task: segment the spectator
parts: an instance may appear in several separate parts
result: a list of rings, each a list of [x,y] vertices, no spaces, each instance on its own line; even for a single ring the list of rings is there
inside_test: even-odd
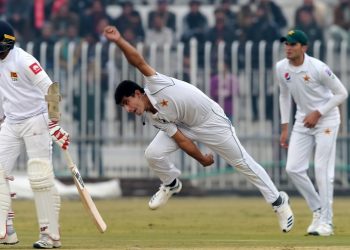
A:
[[[59,8],[52,13],[54,13],[51,18],[51,21],[53,25],[53,27],[56,33],[55,33],[58,38],[66,37],[65,36],[67,31],[69,27],[74,26],[76,30],[79,30],[80,24],[80,22],[77,14],[74,13],[69,10],[69,3],[67,0],[64,4],[60,5],[60,8]]]
[[[264,6],[266,10],[267,19],[272,23],[273,23],[278,27],[279,31],[280,34],[282,30],[282,29],[287,27],[287,20],[282,10],[279,5],[278,5],[272,0],[258,0],[257,5],[260,6]]]
[[[191,0],[189,4],[190,10],[188,14],[184,16],[183,25],[183,30],[182,39],[184,42],[188,42],[192,37],[196,38],[199,42],[204,42],[205,40],[205,33],[208,27],[207,17],[200,12],[200,8],[201,2],[197,0]]]
[[[254,23],[252,27],[253,31],[252,41],[254,42],[253,51],[254,49],[253,55],[258,55],[258,47],[260,42],[264,40],[267,44],[266,53],[266,63],[268,67],[272,68],[272,46],[274,41],[278,40],[281,35],[279,27],[276,23],[269,18],[269,6],[265,4],[260,4],[257,8],[256,14],[255,15],[255,19]],[[257,69],[259,60],[258,56],[253,56],[253,66]]]
[[[200,8],[201,2],[197,0],[192,0],[188,3],[190,8],[189,13],[184,16],[183,23],[183,33],[181,36],[181,41],[185,43],[185,53],[187,57],[189,53],[189,42],[191,38],[195,38],[198,43],[198,62],[201,67],[203,64],[204,50],[204,46],[205,40],[208,24],[206,16],[200,12]]]
[[[152,27],[151,29],[147,31],[146,36],[145,43],[148,45],[155,44],[160,48],[161,48],[166,44],[172,45],[173,39],[173,31],[169,28],[165,26],[165,21],[162,14],[155,14],[153,17],[153,22]]]
[[[226,62],[223,67],[225,68],[222,71],[212,75],[211,80],[210,91],[210,95],[212,99],[218,103],[224,109],[225,113],[230,120],[233,121],[234,116],[233,109],[233,105],[232,103],[234,98],[238,95],[239,87],[237,77],[230,72],[228,68],[228,64]]]
[[[237,26],[237,19],[236,15],[231,9],[231,5],[233,1],[231,0],[221,0],[221,2],[218,8],[216,9],[220,9],[225,13],[226,19],[226,21],[227,25],[233,28],[233,27]]]
[[[121,4],[122,6],[122,12],[121,14],[114,22],[116,26],[120,31],[125,38],[125,39],[129,39],[133,37],[134,40],[126,40],[134,44],[138,42],[143,42],[145,38],[145,34],[143,26],[141,17],[138,11],[135,10],[132,2],[130,1],[126,1]],[[132,32],[133,36],[129,36]]]
[[[86,33],[90,32],[95,33],[97,32],[97,25],[101,19],[109,19],[109,17],[107,13],[106,12],[106,7],[103,2],[102,0],[93,0],[90,7],[86,9],[86,11],[82,16],[83,24],[85,24],[81,26],[80,33],[83,37]]]
[[[314,42],[318,40],[323,44],[324,40],[323,35],[323,31],[316,21],[312,12],[312,11],[313,10],[306,6],[302,7],[304,8],[299,8],[299,9],[296,16],[296,24],[295,29],[302,30],[306,33],[309,39],[308,45],[310,49],[309,48],[308,54],[312,56],[313,56],[313,50]],[[322,53],[323,49],[321,49]]]
[[[45,22],[41,31],[41,33],[37,39],[36,38],[34,49],[35,47],[34,53],[36,58],[40,58],[41,54],[40,48],[41,44],[45,42],[47,46],[46,53],[46,63],[45,68],[48,73],[48,74],[52,73],[54,65],[54,47],[57,40],[57,38],[55,35],[53,28],[52,23],[48,22]]]
[[[334,23],[330,28],[330,34],[331,38],[335,41],[338,48],[339,48],[341,40],[342,41],[347,41],[349,45],[350,43],[350,0],[339,0],[339,4],[335,7],[334,12]]]
[[[273,87],[271,82],[273,82],[271,78],[272,72],[271,73],[272,65],[272,51],[273,43],[280,38],[280,30],[278,25],[270,19],[268,14],[269,10],[269,6],[265,4],[259,4],[257,8],[256,15],[256,19],[252,27],[253,33],[252,39],[253,43],[252,54],[252,67],[253,65],[252,75],[251,80],[252,78],[252,95],[253,119],[256,120],[258,119],[258,104],[259,93],[264,90],[266,98],[266,108],[265,112],[268,119],[272,119],[273,115]],[[261,41],[266,41],[266,46],[264,55],[265,57],[265,68],[266,70],[265,75],[266,89],[263,90],[259,89],[259,66],[260,61],[259,46]]]
[[[68,5],[66,6],[70,7],[70,0],[53,0],[49,3],[51,10],[50,15],[57,15],[60,10],[63,7],[61,6]],[[68,9],[70,9],[69,7]]]
[[[157,0],[157,9],[150,12],[148,16],[148,25],[149,29],[155,28],[154,27],[154,17],[155,19],[156,15],[160,15],[163,19],[165,23],[165,26],[169,28],[175,33],[176,31],[176,18],[175,14],[169,11],[168,8],[168,4],[169,0]]]
[[[80,17],[81,18],[83,14],[85,14],[90,9],[93,4],[93,1],[95,0],[72,0],[74,1],[70,1],[70,10],[75,13],[79,15]],[[105,1],[102,0],[102,5],[105,5]]]
[[[246,41],[252,41],[254,37],[254,32],[255,32],[254,28],[255,16],[251,9],[251,5],[243,5],[238,13],[238,20],[237,24],[238,24],[237,28],[235,30],[236,36],[239,43],[238,58],[238,65],[240,69],[244,68],[245,62],[245,49],[244,49]]]
[[[303,0],[303,4],[297,8],[295,15],[295,23],[294,21],[295,26],[298,26],[299,19],[298,21],[299,12],[304,10],[307,9],[311,12],[314,19],[318,26],[322,28],[325,28],[327,24],[326,15],[327,15],[326,11],[327,7],[322,1],[306,0]]]
[[[226,15],[223,9],[216,9],[214,12],[215,19],[215,23],[214,27],[210,28],[208,32],[207,31],[207,36],[206,40],[211,42],[213,46],[212,51],[211,63],[215,65],[217,64],[218,45],[221,41],[226,43],[225,44],[225,52],[226,59],[230,59],[231,57],[231,46],[232,42],[236,39],[235,34],[233,27],[228,24]]]
[[[24,0],[18,0],[14,1],[7,1],[6,14],[7,18],[6,18],[8,22],[12,25],[15,30],[20,33],[22,38],[25,42],[30,40],[31,35],[30,30],[30,17],[31,11],[33,7],[33,3],[32,1]]]

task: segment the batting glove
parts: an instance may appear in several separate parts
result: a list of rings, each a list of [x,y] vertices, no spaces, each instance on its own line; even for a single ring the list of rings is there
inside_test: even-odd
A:
[[[66,131],[61,128],[57,121],[49,121],[49,132],[54,142],[55,141],[62,149],[67,150],[70,142],[69,139],[69,135]]]

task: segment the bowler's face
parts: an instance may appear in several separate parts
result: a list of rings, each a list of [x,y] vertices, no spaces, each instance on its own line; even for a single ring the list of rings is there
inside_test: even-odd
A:
[[[132,96],[127,97],[123,97],[121,104],[124,109],[128,112],[130,113],[134,113],[136,115],[141,116],[145,110],[145,108],[144,103],[142,99],[142,95],[136,93]]]

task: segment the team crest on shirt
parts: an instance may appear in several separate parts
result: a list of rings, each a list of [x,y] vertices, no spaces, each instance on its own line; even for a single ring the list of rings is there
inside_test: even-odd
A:
[[[168,105],[168,101],[164,99],[162,99],[160,103],[161,106],[163,107],[167,107]]]
[[[36,63],[31,64],[29,67],[31,70],[35,75],[42,71],[42,68],[37,64],[39,63],[34,62]]]
[[[13,82],[14,81],[18,81],[18,76],[17,72],[10,72],[10,76]]]
[[[287,72],[284,74],[284,78],[288,81],[292,78],[291,77],[289,73]]]
[[[310,79],[310,75],[309,77],[306,73],[303,77],[304,80],[307,84],[309,82],[311,78]]]

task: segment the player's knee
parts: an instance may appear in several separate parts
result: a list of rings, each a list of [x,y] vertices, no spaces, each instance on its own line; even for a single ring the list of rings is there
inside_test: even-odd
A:
[[[292,177],[295,176],[299,175],[300,173],[300,171],[296,168],[291,165],[287,165],[286,167],[286,171],[287,175]]]
[[[246,169],[247,164],[245,160],[242,158],[238,159],[237,159],[232,162],[232,164],[235,168],[239,170],[243,170]]]
[[[34,191],[46,190],[51,189],[54,185],[54,177],[52,165],[50,161],[45,159],[33,158],[35,159],[30,159],[28,162],[28,176],[31,187]]]
[[[146,150],[145,151],[145,156],[146,160],[150,163],[162,157],[161,151],[157,150],[157,148],[152,146],[148,146]]]

